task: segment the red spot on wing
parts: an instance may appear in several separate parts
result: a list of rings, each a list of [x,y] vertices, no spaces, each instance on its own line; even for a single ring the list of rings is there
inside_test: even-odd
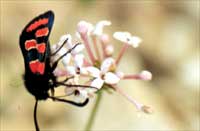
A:
[[[48,18],[42,18],[44,19],[40,19],[36,21],[32,24],[25,30],[28,32],[30,32],[38,27],[42,25],[46,25],[48,22]]]
[[[37,71],[38,64],[38,60],[34,60],[36,61],[31,61],[29,64],[30,70],[31,68],[32,73],[36,73]]]
[[[36,48],[37,43],[36,40],[32,39],[34,40],[27,40],[25,43],[25,49],[28,50],[33,49],[31,48]]]
[[[42,44],[37,44],[37,49],[39,53],[44,53],[46,49],[46,44],[44,43],[40,43]]]
[[[45,64],[44,62],[40,63],[39,62],[37,70],[40,74],[44,74]]]
[[[44,74],[45,67],[45,63],[44,62],[40,62],[37,60],[33,60],[35,61],[31,61],[29,64],[29,68],[30,67],[32,73],[38,73],[42,75],[43,74]]]
[[[37,49],[39,53],[44,53],[46,50],[46,44],[44,43],[39,43],[39,44],[35,41],[37,40],[31,39],[33,40],[27,40],[25,43],[25,48],[28,52],[30,49],[36,48]]]
[[[38,37],[47,36],[49,32],[49,31],[48,27],[44,27],[46,28],[39,29],[36,31],[35,36]]]

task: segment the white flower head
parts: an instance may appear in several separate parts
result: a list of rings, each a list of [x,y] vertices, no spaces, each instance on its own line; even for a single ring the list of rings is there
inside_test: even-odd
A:
[[[112,84],[110,85],[116,84],[120,81],[120,77],[116,76],[118,75],[112,72],[110,72],[110,68],[112,67],[114,63],[114,59],[110,57],[110,58],[105,59],[102,64],[100,69],[97,68],[92,66],[91,67],[87,67],[88,75],[92,76],[93,78],[94,76],[94,80],[91,82],[91,86],[95,87],[99,89],[103,86],[104,82],[107,84]]]
[[[93,34],[97,36],[101,36],[103,33],[103,28],[104,26],[108,26],[111,25],[111,22],[106,20],[101,20],[103,21],[98,22],[95,27],[93,33]]]
[[[102,34],[100,38],[101,41],[106,44],[109,43],[109,36],[106,34]]]
[[[152,75],[151,72],[145,70],[140,73],[140,78],[143,80],[151,80],[152,79]]]
[[[105,52],[107,56],[111,56],[113,54],[114,50],[114,49],[113,45],[109,44],[111,45],[107,45],[105,48]]]
[[[89,35],[94,28],[92,24],[85,21],[80,21],[77,26],[77,31],[81,34],[85,35]]]
[[[141,38],[140,38],[136,36],[130,36],[132,35],[128,32],[115,32],[113,35],[114,38],[121,41],[122,42],[126,43],[134,47],[134,48],[138,47],[141,42],[142,42]]]

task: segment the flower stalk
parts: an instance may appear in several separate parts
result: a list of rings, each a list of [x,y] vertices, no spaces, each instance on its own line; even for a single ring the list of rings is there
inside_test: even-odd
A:
[[[90,131],[92,128],[93,123],[94,125],[96,115],[99,108],[102,97],[103,93],[102,95],[103,91],[104,90],[102,90],[98,92],[97,98],[91,113],[86,126],[85,131]]]

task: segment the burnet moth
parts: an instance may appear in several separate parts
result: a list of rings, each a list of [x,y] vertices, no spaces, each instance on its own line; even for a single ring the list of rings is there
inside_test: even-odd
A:
[[[39,127],[37,121],[37,109],[38,101],[41,100],[51,99],[54,101],[64,102],[67,103],[81,107],[86,105],[88,103],[89,99],[87,98],[83,103],[79,103],[72,101],[64,99],[59,98],[55,96],[54,95],[54,89],[59,86],[74,87],[87,87],[89,86],[79,85],[72,85],[66,84],[64,83],[68,80],[67,79],[63,81],[58,81],[56,76],[53,73],[53,72],[57,66],[58,62],[66,55],[72,51],[78,44],[77,44],[71,49],[54,61],[51,60],[51,57],[55,55],[64,45],[67,41],[67,39],[55,52],[51,52],[50,48],[49,37],[49,36],[51,32],[54,21],[54,14],[52,11],[48,11],[38,16],[31,21],[27,25],[23,30],[20,36],[20,47],[23,55],[25,68],[25,74],[23,75],[24,81],[25,86],[29,93],[33,95],[35,97],[36,103],[35,101],[34,114],[34,122],[36,130],[37,131],[39,131]],[[50,91],[51,93],[48,92]]]

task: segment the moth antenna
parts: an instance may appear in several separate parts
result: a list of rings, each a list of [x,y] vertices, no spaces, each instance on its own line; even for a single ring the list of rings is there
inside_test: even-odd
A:
[[[38,101],[37,98],[35,103],[34,110],[34,122],[36,131],[40,131],[37,120],[37,109]]]
[[[68,37],[57,50],[53,53],[50,55],[52,56],[56,55],[60,50],[61,48],[62,50],[62,48],[68,40]]]
[[[56,60],[52,65],[52,71],[54,71],[57,66],[58,62],[65,56],[69,53],[71,53],[71,51],[77,47],[77,46],[81,44],[79,43],[78,43],[70,49]]]

